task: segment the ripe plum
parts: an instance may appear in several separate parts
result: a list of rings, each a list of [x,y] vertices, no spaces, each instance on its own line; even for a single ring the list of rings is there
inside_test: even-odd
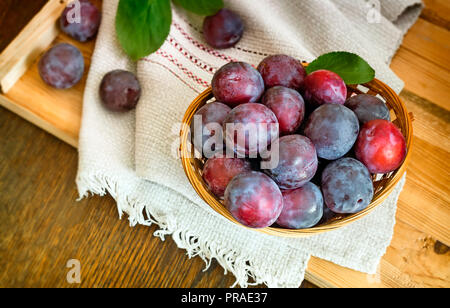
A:
[[[344,214],[351,213],[356,213],[366,208],[372,200],[374,192],[372,180],[369,172],[363,164],[357,160],[352,158],[343,158],[329,164],[322,173],[322,190],[325,202],[329,209],[336,213]]]
[[[135,108],[141,96],[141,89],[139,81],[133,73],[123,70],[115,70],[106,74],[103,78],[100,87],[100,97],[105,107],[112,111],[123,112],[131,110]]]
[[[259,101],[264,92],[264,82],[259,72],[250,65],[242,62],[231,62],[220,68],[215,74],[212,80],[212,90],[216,100],[226,104],[233,108],[241,104],[250,103],[255,103]]]
[[[292,229],[303,229],[312,227],[320,221],[323,215],[323,197],[319,188],[315,185],[309,182],[302,187],[294,190],[282,191],[284,204],[283,209],[276,223],[282,227]]]
[[[253,228],[264,228],[272,225],[278,219],[283,207],[283,197],[281,192],[275,182],[266,175],[262,173],[253,171],[241,174],[233,178],[229,184],[225,192],[225,205],[235,219],[244,225]]]
[[[316,109],[309,118],[304,131],[305,135],[314,143],[319,157],[329,160],[335,160],[342,157],[350,151],[354,144],[358,136],[359,130],[359,122],[354,112],[342,105],[332,104],[325,104]]]
[[[300,126],[304,118],[305,110],[305,105],[302,96],[297,91],[285,87],[277,86],[269,89],[265,94],[263,98],[262,103],[272,110],[276,116],[278,120],[280,128],[280,135],[287,135],[295,133]]]
[[[242,37],[244,32],[244,25],[241,18],[235,13],[228,9],[223,8],[214,15],[206,17],[203,24],[203,34],[205,39],[208,44],[217,49],[221,49],[228,48],[232,47],[238,43]]]
[[[84,70],[84,59],[79,49],[72,45],[64,43],[61,43],[54,46],[43,55],[38,64],[39,73],[44,82],[53,87],[59,89],[64,89],[71,88],[81,80]]]

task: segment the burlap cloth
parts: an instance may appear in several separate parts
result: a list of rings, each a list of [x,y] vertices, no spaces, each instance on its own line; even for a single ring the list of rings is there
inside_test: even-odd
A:
[[[245,288],[250,283],[264,283],[271,287],[298,287],[304,278],[306,266],[311,255],[366,273],[375,273],[378,264],[392,238],[397,200],[404,183],[404,178],[389,198],[368,216],[339,230],[307,238],[297,239],[282,238],[265,235],[235,225],[216,213],[198,197],[186,178],[179,159],[175,156],[181,119],[190,102],[208,86],[215,70],[229,61],[240,60],[256,65],[267,55],[282,53],[309,61],[326,52],[340,50],[355,52],[363,57],[376,69],[377,77],[399,92],[404,85],[389,68],[389,63],[408,28],[415,22],[422,8],[421,0],[383,0],[379,1],[329,0],[294,1],[290,0],[226,0],[226,6],[238,12],[245,22],[246,30],[242,41],[234,48],[222,51],[213,50],[206,45],[201,34],[202,18],[174,8],[171,32],[165,43],[158,52],[135,63],[131,62],[123,52],[116,39],[114,23],[118,0],[104,0],[103,5],[103,20],[98,36],[84,96],[83,115],[79,143],[79,167],[77,181],[80,196],[111,194],[116,201],[120,217],[127,217],[131,225],[156,223],[161,228],[154,234],[162,238],[170,234],[180,249],[185,249],[189,257],[200,256],[208,265],[214,257],[225,270],[236,276],[236,283]],[[99,101],[98,88],[103,75],[113,69],[126,69],[136,72],[143,87],[143,94],[136,110],[125,114],[112,113],[104,109]]]

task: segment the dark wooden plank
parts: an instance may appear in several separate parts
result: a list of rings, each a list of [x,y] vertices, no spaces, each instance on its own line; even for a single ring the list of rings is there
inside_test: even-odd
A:
[[[236,279],[230,274],[224,275],[223,270],[217,262],[213,262],[209,270],[203,273],[205,263],[199,258],[188,259],[184,250],[179,249],[169,236],[164,243],[151,235],[157,228],[140,226],[131,229],[126,219],[119,220],[114,200],[109,197],[94,197],[76,203],[77,194],[75,183],[77,164],[77,153],[75,149],[6,110],[0,107],[0,226],[0,287],[68,287],[72,286],[91,287],[230,287]],[[81,264],[81,285],[69,285],[66,280],[67,271],[66,264],[69,259],[78,259]],[[308,283],[304,283],[303,287],[314,287]]]
[[[43,6],[48,0],[35,0],[31,1],[15,0],[2,0],[0,6],[0,52],[14,39],[21,30],[28,22]]]
[[[450,31],[450,1],[446,0],[423,0],[425,7],[420,17],[432,23],[445,29]]]

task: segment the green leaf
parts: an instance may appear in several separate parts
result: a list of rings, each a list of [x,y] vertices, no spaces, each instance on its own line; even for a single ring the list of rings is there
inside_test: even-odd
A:
[[[363,59],[359,56],[355,54],[347,52],[332,52],[321,56],[308,65],[306,69],[307,73],[309,74],[315,71],[323,69],[332,71],[339,75],[344,80],[346,84],[360,84],[369,82],[375,78],[375,70]]]
[[[175,4],[180,6],[187,10],[199,15],[206,16],[210,16],[215,14],[225,6],[223,0],[174,0]]]
[[[156,51],[162,46],[170,31],[170,27],[172,20],[172,16],[170,0],[120,0],[116,17],[116,29],[118,40],[125,51],[132,59],[136,61]]]

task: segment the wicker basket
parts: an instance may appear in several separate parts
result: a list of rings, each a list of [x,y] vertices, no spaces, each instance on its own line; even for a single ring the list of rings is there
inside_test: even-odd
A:
[[[404,104],[396,93],[390,87],[375,78],[374,80],[361,86],[348,86],[348,93],[349,97],[354,94],[366,93],[380,96],[385,100],[387,105],[391,112],[391,117],[395,125],[400,129],[406,140],[407,148],[407,155],[402,165],[395,171],[388,174],[372,176],[374,187],[374,196],[370,205],[364,210],[355,214],[347,215],[339,215],[324,224],[307,229],[294,230],[281,228],[275,228],[271,227],[260,229],[252,229],[266,234],[285,237],[303,237],[337,229],[346,225],[363,217],[372,211],[386,199],[400,180],[405,172],[410,156],[413,131],[412,126],[413,115],[408,113]],[[190,142],[189,137],[189,128],[194,115],[196,111],[206,104],[213,97],[211,88],[208,88],[193,101],[185,113],[181,135],[180,154],[185,172],[190,182],[201,198],[217,212],[233,222],[247,228],[234,219],[221,200],[214,196],[207,187],[202,178],[202,169],[206,159],[194,158],[194,148]]]

